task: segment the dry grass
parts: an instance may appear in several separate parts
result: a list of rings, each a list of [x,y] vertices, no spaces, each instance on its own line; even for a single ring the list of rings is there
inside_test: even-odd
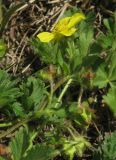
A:
[[[98,31],[101,29],[102,23],[102,18],[104,15],[107,16],[112,16],[113,9],[114,9],[114,5],[111,6],[113,6],[113,7],[109,9],[108,2],[105,1],[104,5],[100,2],[96,3],[91,0],[36,0],[28,0],[28,2],[23,5],[15,11],[9,20],[4,31],[2,35],[2,38],[4,38],[7,44],[7,53],[5,57],[1,62],[0,64],[0,68],[3,68],[14,75],[17,75],[24,74],[28,75],[37,70],[38,70],[41,65],[39,60],[34,54],[29,43],[29,41],[31,37],[35,37],[38,33],[44,30],[51,30],[53,26],[54,22],[55,22],[63,15],[64,11],[71,7],[76,6],[80,8],[85,12],[93,11],[96,12],[96,24],[95,24]],[[10,8],[13,4],[17,5],[17,4],[21,3],[20,0],[6,0],[5,2],[4,0],[4,5],[8,8]],[[114,3],[115,5],[115,1],[113,0],[112,5]]]

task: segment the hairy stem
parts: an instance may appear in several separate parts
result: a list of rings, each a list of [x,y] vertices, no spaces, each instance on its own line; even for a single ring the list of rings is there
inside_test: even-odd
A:
[[[71,79],[73,78],[69,79],[62,91],[55,106],[55,108],[57,108],[62,99],[64,95],[71,83],[72,83],[73,79]]]

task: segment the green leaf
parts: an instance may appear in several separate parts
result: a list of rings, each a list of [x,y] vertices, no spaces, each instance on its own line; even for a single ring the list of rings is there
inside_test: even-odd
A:
[[[40,145],[39,144],[35,145],[30,151],[29,150],[27,156],[21,160],[50,160],[54,158],[52,157],[55,157],[58,153],[54,148],[47,145],[41,144]]]
[[[27,83],[25,85],[25,82],[22,86],[22,92],[24,92],[24,94],[22,98],[22,102],[25,109],[26,107],[26,110],[33,109],[38,110],[39,106],[40,103],[43,97],[46,93],[45,85],[42,80],[41,80],[38,78],[36,78],[31,76],[27,79]]]
[[[72,39],[69,41],[68,40],[67,52],[69,57],[68,57],[70,65],[70,67],[71,71],[72,71],[76,70],[77,72],[77,68],[80,64],[81,66],[82,61],[82,57],[83,58],[80,53],[79,50],[79,48],[75,45],[77,44],[73,42]]]
[[[51,43],[43,43],[38,40],[40,39],[32,39],[31,43],[33,46],[36,54],[40,56],[38,57],[43,61],[41,62],[52,64],[56,64],[57,59],[56,56],[57,58],[58,48],[58,43],[55,44]]]
[[[116,55],[115,50],[112,54],[111,52],[112,55],[110,59],[109,60],[109,65],[110,63],[109,68],[109,77],[111,81],[116,81]]]
[[[13,157],[14,160],[22,160],[23,157],[25,153],[27,148],[28,148],[29,144],[29,135],[27,130],[22,128],[20,128],[18,132],[16,134],[15,138],[10,142],[10,146]]]
[[[94,160],[115,160],[116,158],[116,132],[113,132],[109,134],[106,134],[103,141],[101,143],[100,141],[100,146],[98,148],[94,153],[94,158],[93,156]]]
[[[19,89],[20,88],[15,87],[16,83],[16,81],[11,80],[9,76],[5,71],[1,70],[0,71],[0,94],[1,92],[0,97],[0,108],[2,108],[2,107],[11,105],[13,102],[17,101],[17,98],[21,96],[22,94]]]
[[[98,39],[98,43],[104,48],[102,49],[107,49],[111,48],[114,40],[114,36],[112,34],[108,34],[106,35],[102,34],[100,35],[99,35]]]
[[[109,20],[108,19],[104,19],[103,21],[104,25],[108,30],[111,34],[112,33],[112,29],[110,25],[111,25]]]
[[[109,58],[107,62],[104,62],[100,65],[99,66],[96,72],[95,77],[93,80],[93,85],[98,87],[101,88],[106,87],[108,83],[111,87],[112,86],[116,87],[116,82],[115,84],[116,80],[116,62],[115,64],[116,60],[116,54],[113,54],[111,53],[112,56]]]
[[[63,142],[63,150],[67,156],[68,155],[70,158],[70,160],[73,160],[75,154],[77,154],[77,156],[82,157],[83,154],[86,149],[91,147],[90,143],[87,141],[88,140],[83,137],[84,136],[79,135],[77,136],[75,136],[73,141],[73,139],[68,140],[64,139]]]
[[[98,86],[100,88],[106,87],[108,82],[109,82],[108,75],[104,67],[105,66],[99,66],[98,71],[97,69],[96,75],[93,81],[93,85],[96,86]]]
[[[111,88],[107,94],[108,95],[103,96],[104,101],[105,101],[113,113],[115,117],[116,115],[116,88]]]
[[[109,34],[114,34],[115,36],[116,31],[115,33],[116,29],[116,12],[114,12],[114,19],[110,17],[111,18],[106,19],[106,17],[103,21],[105,27],[106,27]]]
[[[32,88],[32,91],[29,97],[33,102],[37,110],[37,107],[41,101],[43,97],[43,96],[45,93],[46,92],[44,83],[42,83],[44,82],[39,79],[37,79],[33,77],[29,77],[28,79],[27,86]]]
[[[62,54],[60,50],[59,51],[57,55],[57,63],[62,67],[64,62]]]
[[[71,16],[76,13],[79,12],[80,12],[82,11],[78,8],[73,6],[73,7],[70,8],[70,10],[66,10],[63,15],[63,17]]]
[[[84,32],[86,31],[80,32],[79,39],[79,48],[81,56],[83,57],[87,55],[91,44],[92,44],[93,40],[93,30],[90,26],[90,29],[89,27],[87,32]]]
[[[106,19],[103,20],[104,25],[107,29],[107,33],[106,34],[102,33],[99,35],[98,40],[99,44],[101,44],[101,46],[105,49],[113,48],[111,49],[114,50],[116,49],[116,13],[114,13],[114,21],[112,18]]]
[[[12,108],[16,116],[18,116],[22,117],[26,114],[24,114],[24,110],[22,106],[19,102],[15,102],[14,104],[13,102]]]

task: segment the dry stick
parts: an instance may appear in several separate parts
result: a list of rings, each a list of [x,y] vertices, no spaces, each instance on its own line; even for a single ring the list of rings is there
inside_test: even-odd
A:
[[[14,73],[15,74],[16,74],[19,64],[21,58],[24,50],[26,46],[26,45],[25,43],[21,51],[18,61],[18,63],[15,68]]]
[[[18,47],[17,48],[15,52],[15,56],[17,54],[19,49],[24,41],[28,32],[28,30],[27,30],[20,42]]]
[[[24,119],[19,122],[13,126],[9,129],[7,129],[7,130],[2,132],[0,135],[0,139],[4,138],[5,137],[17,129],[21,126],[23,126],[27,123],[35,119],[37,117],[31,116],[33,117],[30,117],[26,119]],[[39,110],[38,119],[44,112],[41,111],[41,113]]]
[[[33,34],[32,36],[34,37],[41,29],[42,27],[41,25]]]
[[[22,48],[21,52],[20,53],[20,57],[19,55],[17,66],[16,64],[15,73],[14,71],[15,75],[18,68],[22,55],[24,50],[26,46],[26,43],[25,43]],[[18,52],[18,51],[22,44],[25,40],[27,34],[29,30],[29,28],[26,33],[24,35],[21,41],[20,42],[20,43],[15,53],[15,56]]]
[[[17,62],[13,62],[13,63],[9,65],[6,69],[7,73],[16,63]]]
[[[18,123],[9,129],[0,134],[0,139],[1,139],[5,137],[9,134],[15,130],[29,121],[30,120],[26,120],[22,121]]]
[[[93,122],[93,124],[98,133],[98,134],[102,136],[102,135],[96,124]]]
[[[28,5],[36,1],[34,0],[29,0],[29,2],[25,4],[16,10],[16,12],[17,12],[27,7],[28,7]]]
[[[62,9],[61,7],[50,19],[54,19],[60,12],[61,14]]]
[[[102,5],[100,6],[103,12],[113,17],[114,17],[114,13],[111,11],[107,9]]]
[[[41,30],[42,26],[38,26],[40,27],[34,32],[32,36],[34,36]],[[54,19],[62,10],[61,8],[58,12],[53,15],[50,19]],[[42,21],[46,19],[48,18],[43,19]]]
[[[59,17],[57,19],[53,26],[52,26],[51,31],[54,29],[54,26],[56,25],[59,20],[63,16],[64,13],[68,7],[72,7],[69,3],[66,3],[63,7],[63,8],[58,11],[55,15],[54,14],[52,18],[53,18],[58,15],[60,13]],[[41,26],[35,31],[35,33],[32,35],[35,36],[39,32],[41,28]],[[61,13],[60,12],[61,12]]]
[[[16,73],[18,68],[22,55],[25,48],[26,44],[24,44],[20,53],[20,55],[18,59],[18,62],[14,71],[15,75]],[[27,31],[24,35],[21,41],[20,42],[18,47],[15,52],[15,56],[18,52],[18,51],[22,44],[25,40],[27,34],[29,30],[27,30]]]
[[[81,101],[83,93],[83,87],[81,87],[80,90],[79,97],[78,98],[77,107],[81,107]]]
[[[59,0],[54,0],[52,1],[48,1],[48,5],[49,4],[59,3],[61,1]]]
[[[21,73],[23,73],[21,74],[25,73],[32,64],[36,59],[38,57],[34,57],[32,61],[30,62],[32,63],[30,63],[23,69]]]

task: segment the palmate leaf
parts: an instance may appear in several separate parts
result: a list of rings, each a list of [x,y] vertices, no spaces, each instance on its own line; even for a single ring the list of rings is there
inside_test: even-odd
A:
[[[116,83],[116,54],[115,50],[112,54],[112,55],[109,61],[110,62],[109,75],[110,78],[112,82],[112,85],[115,81]],[[116,42],[115,41],[115,43],[116,43]]]
[[[43,43],[38,40],[40,39],[33,39],[31,42],[34,48],[36,54],[39,55],[39,58],[42,59],[42,62],[51,64],[55,64],[57,60],[57,56],[56,58],[58,51],[58,44],[56,43],[57,44],[47,43]]]
[[[20,116],[21,117],[25,116],[23,107],[22,106],[19,102],[14,102],[12,105],[12,109],[14,112],[16,116]]]
[[[101,64],[96,72],[95,78],[93,80],[93,85],[98,87],[101,88],[106,87],[108,83],[109,84],[111,85],[109,86],[113,86],[116,87],[116,63],[115,65],[116,55],[115,57],[114,55],[112,59],[110,59],[111,64],[106,64],[108,63],[104,64],[106,63]]]
[[[15,81],[11,81],[10,77],[9,76],[5,71],[1,70],[0,71],[0,108],[2,108],[2,107],[11,105],[12,103],[16,101],[16,99],[22,95],[19,89],[20,88],[15,87],[16,83]]]
[[[39,105],[43,97],[46,93],[45,85],[43,81],[38,78],[37,78],[30,76],[27,80],[27,82],[22,85],[22,91],[24,94],[22,97],[22,103],[24,107],[28,111],[32,109],[37,110],[39,107]]]
[[[78,66],[81,65],[83,56],[80,54],[79,49],[76,45],[72,40],[71,40],[67,42],[67,53],[69,57],[68,57],[70,65],[70,67],[71,71],[77,70],[75,71],[77,71]]]
[[[108,95],[103,96],[104,101],[105,101],[111,110],[114,114],[115,117],[116,115],[116,88],[111,88],[107,94]]]
[[[116,158],[116,132],[113,132],[111,135],[107,136],[105,136],[105,140],[103,142],[101,148],[102,146],[103,156],[103,160],[107,160],[105,159],[110,160],[115,160]]]
[[[33,148],[28,152],[26,157],[21,160],[50,160],[55,157],[58,153],[59,152],[55,151],[56,150],[52,147],[42,144],[39,145],[38,143],[37,145],[33,146]]]
[[[99,66],[98,71],[97,69],[96,75],[93,81],[93,84],[94,86],[98,86],[100,88],[106,87],[107,83],[109,82],[108,78],[108,74],[105,69],[104,66]]]
[[[105,49],[112,48],[112,50],[115,50],[116,48],[116,11],[114,14],[114,19],[110,18],[108,19],[104,19],[103,21],[104,25],[107,29],[107,34],[105,34],[101,33],[98,38],[98,43],[102,45],[101,46]]]
[[[101,142],[99,147],[98,148],[94,153],[93,159],[96,160],[115,160],[116,158],[116,132],[113,132],[107,135],[105,135],[103,142]]]
[[[14,160],[22,160],[23,157],[29,145],[29,135],[27,130],[22,128],[20,128],[18,132],[16,134],[15,138],[10,142],[10,146],[13,157]]]
[[[33,145],[33,139],[35,138],[36,134],[36,132],[33,132],[31,135],[28,130],[28,129],[23,128],[21,127],[17,132],[15,138],[10,142],[10,146],[13,159],[14,160],[50,160],[54,157],[59,153],[53,146],[49,146],[44,144],[39,144]]]
[[[116,41],[115,37],[116,39],[116,36],[112,34],[106,34],[108,35],[102,34],[98,37],[98,42],[102,47],[104,49],[114,48],[115,50],[115,46],[116,46],[114,42]]]
[[[79,39],[79,45],[80,55],[83,57],[87,55],[91,44],[92,44],[93,40],[93,29],[90,27],[89,26],[87,33],[86,31],[82,32],[80,32]]]

